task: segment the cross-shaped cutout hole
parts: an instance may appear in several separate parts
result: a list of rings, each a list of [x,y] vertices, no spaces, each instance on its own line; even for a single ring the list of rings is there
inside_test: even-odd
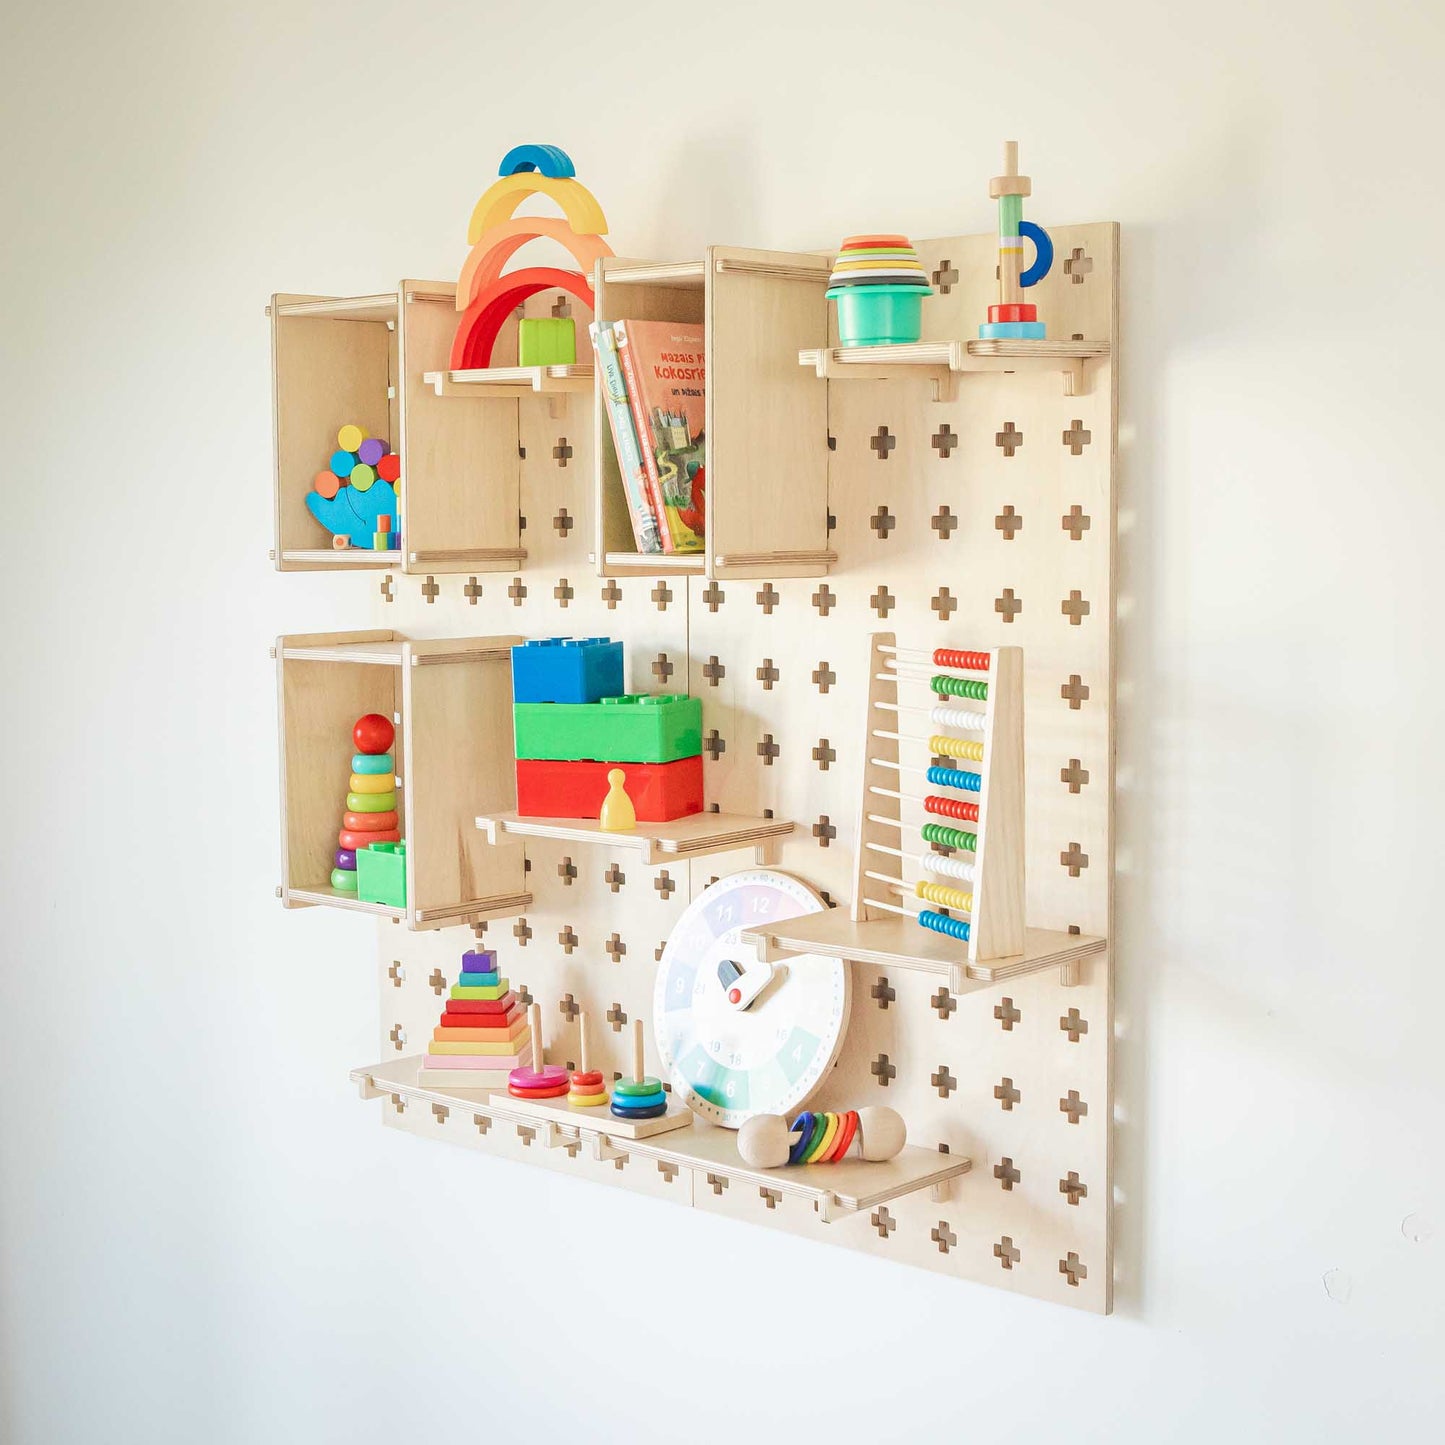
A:
[[[940,620],[946,622],[959,605],[958,601],[947,586],[941,586],[930,601],[930,607],[938,616]]]
[[[679,1171],[679,1166],[670,1161],[658,1160],[657,1165],[658,1171],[667,1183],[673,1182]]]
[[[552,456],[559,466],[565,468],[568,462],[574,454],[574,450],[565,436],[560,436],[552,450]]]
[[[651,664],[651,672],[659,681],[665,685],[676,670],[675,665],[671,663],[667,654],[660,652]]]
[[[614,860],[604,873],[603,878],[606,883],[614,894],[618,893],[626,881],[624,872]]]
[[[832,686],[837,680],[837,675],[827,660],[821,660],[817,668],[811,673],[811,679],[821,694],[827,694]]]
[[[471,606],[475,606],[483,594],[483,589],[474,575],[469,577],[463,589],[463,594]]]
[[[1014,1105],[1021,1100],[1021,1092],[1015,1087],[1012,1078],[1005,1077],[993,1088],[993,1095],[1000,1103],[1003,1111],[1012,1111]]]
[[[828,815],[820,815],[819,819],[811,827],[812,836],[818,841],[820,847],[827,848],[838,835],[838,829],[831,823]]]
[[[885,976],[880,976],[874,983],[870,990],[870,996],[877,1002],[880,1009],[886,1010],[897,997],[896,991]]]
[[[615,579],[609,579],[600,591],[600,596],[609,611],[615,611],[617,606],[623,597],[623,592]]]
[[[725,591],[714,581],[710,581],[706,589],[702,592],[701,597],[709,612],[715,614],[725,600]]]
[[[1002,449],[1006,458],[1012,458],[1023,443],[1024,435],[1016,426],[1014,422],[1009,421],[1004,424],[1003,429],[996,433],[995,440],[996,446]]]
[[[958,1007],[957,1001],[946,986],[941,986],[930,1000],[930,1004],[940,1019],[946,1022]]]
[[[945,422],[931,438],[931,446],[939,455],[943,459],[949,459],[959,442],[958,434]]]
[[[891,1062],[887,1053],[882,1053],[870,1064],[870,1072],[881,1087],[887,1087],[892,1079],[897,1077],[898,1070]]]
[[[705,1176],[707,1182],[715,1195],[720,1197],[728,1186],[728,1178],[708,1171]]]
[[[771,582],[766,582],[762,588],[756,592],[756,601],[766,615],[770,616],[781,599],[781,595],[773,586]]]
[[[581,1143],[580,1139],[563,1140],[561,1146],[569,1160],[575,1159],[581,1148]]]
[[[428,979],[428,984],[436,996],[441,996],[447,985],[447,978],[439,968],[434,968]]]
[[[896,598],[885,585],[880,585],[870,599],[870,604],[880,618],[886,618],[896,604]]]
[[[1060,770],[1060,779],[1067,786],[1070,793],[1078,794],[1083,786],[1088,783],[1090,776],[1089,770],[1082,767],[1080,758],[1071,758],[1067,766]]]
[[[1070,427],[1062,432],[1062,442],[1069,450],[1072,455],[1077,456],[1081,455],[1084,449],[1091,442],[1091,432],[1083,427],[1082,420],[1074,419]]]
[[[1000,1181],[1001,1188],[1006,1192],[1011,1192],[1014,1185],[1021,1180],[1021,1174],[1009,1156],[1003,1156],[993,1170],[994,1177]]]
[[[780,673],[773,663],[772,658],[765,658],[762,665],[756,669],[755,678],[762,683],[764,691],[771,691],[773,686],[780,678]]]
[[[404,1049],[407,1037],[404,1028],[399,1024],[394,1024],[390,1030],[388,1036],[395,1049],[399,1051]]]
[[[726,668],[716,655],[711,655],[706,663],[702,666],[701,671],[703,676],[710,686],[716,687],[721,679],[726,676]]]
[[[658,875],[653,879],[653,889],[660,894],[664,901],[668,900],[676,889],[676,883],[667,869],[662,869]]]
[[[1061,522],[1063,530],[1069,533],[1073,541],[1081,541],[1084,532],[1091,528],[1091,519],[1078,504],[1074,504],[1069,513],[1063,515]]]
[[[473,1120],[474,1124],[479,1134],[484,1136],[489,1132],[491,1125],[491,1120],[489,1116],[481,1114],[473,1114]]]
[[[579,875],[577,869],[570,856],[565,856],[559,861],[556,871],[564,886],[570,887]]]
[[[889,454],[896,448],[897,440],[890,432],[886,425],[880,425],[868,444],[875,452],[880,461],[885,461],[889,458]]]
[[[826,617],[837,601],[837,596],[824,582],[812,596],[811,601],[821,617]]]
[[[1011,1032],[1022,1016],[1021,1011],[1016,1007],[1012,998],[1004,997],[994,1009],[993,1014],[994,1018],[999,1021],[1004,1031]]]
[[[836,760],[837,754],[827,738],[820,738],[811,755],[820,771],[828,771],[832,763]]]
[[[525,584],[520,577],[515,577],[507,589],[507,595],[512,601],[515,606],[520,606],[527,596],[528,590]]]
[[[1087,1185],[1081,1182],[1079,1175],[1074,1171],[1070,1171],[1065,1177],[1059,1181],[1059,1191],[1066,1196],[1069,1205],[1077,1207],[1081,1200],[1087,1197],[1088,1191]]]
[[[1087,1270],[1076,1253],[1070,1251],[1065,1258],[1059,1261],[1059,1272],[1065,1276],[1070,1287],[1077,1287],[1081,1281],[1087,1278]]]
[[[1080,591],[1076,589],[1070,592],[1068,598],[1061,603],[1061,612],[1069,618],[1070,625],[1075,626],[1081,625],[1082,619],[1090,613],[1091,605],[1087,600],[1083,599]]]
[[[580,939],[570,924],[564,925],[557,935],[559,944],[563,949],[564,953],[570,956],[579,943]]]
[[[569,992],[559,1002],[559,1011],[568,1024],[573,1023],[582,1011],[573,994]]]
[[[431,1109],[436,1122],[444,1124],[447,1120],[450,1112],[448,1107],[438,1102],[433,1101],[431,1105]]]
[[[566,293],[558,293],[550,306],[550,313],[553,318],[565,319],[571,317],[572,311],[570,300]]]
[[[764,766],[771,767],[776,758],[780,756],[781,747],[775,742],[772,733],[765,733],[762,740],[758,744],[756,749],[757,755],[763,759]]]
[[[768,1210],[775,1210],[781,1198],[781,1192],[766,1186],[759,1186],[759,1195]]]
[[[959,519],[952,513],[951,508],[946,504],[942,504],[931,520],[930,526],[938,535],[940,540],[949,541],[953,532],[959,524]]]
[[[880,1237],[886,1240],[897,1227],[897,1222],[885,1206],[881,1206],[870,1214],[870,1222]]]
[[[422,594],[428,606],[434,604],[440,592],[440,587],[433,576],[425,576],[421,589]]]
[[[957,1244],[957,1237],[945,1220],[940,1222],[930,1230],[930,1239],[937,1244],[940,1253],[947,1254],[952,1247]]]
[[[1021,1259],[1021,1251],[1015,1246],[1011,1237],[1003,1236],[993,1247],[993,1254],[1000,1262],[1002,1269],[1011,1270]]]
[[[995,528],[1003,534],[1003,540],[1011,542],[1023,525],[1023,519],[1015,510],[1012,504],[1006,504],[999,515],[995,516]]]
[[[650,593],[650,600],[656,605],[658,612],[665,612],[674,596],[673,592],[665,580],[659,580]]]
[[[1082,247],[1075,247],[1068,258],[1064,262],[1064,273],[1070,277],[1072,284],[1077,285],[1082,284],[1085,277],[1093,270],[1093,263]]]
[[[390,1099],[394,1112],[399,1115],[405,1112],[407,1105],[407,1101],[405,1097],[398,1093],[391,1093]]]
[[[1077,1091],[1071,1089],[1059,1102],[1060,1111],[1067,1115],[1071,1124],[1077,1125],[1082,1117],[1086,1116],[1088,1112],[1088,1105],[1080,1096]]]
[[[515,1128],[516,1135],[524,1147],[530,1148],[536,1137],[536,1130],[530,1126],[516,1123]]]
[[[562,608],[566,608],[575,595],[574,591],[567,578],[561,578],[553,589],[553,596]]]
[[[931,278],[933,283],[938,289],[941,294],[950,294],[952,287],[960,280],[960,274],[951,261],[945,258],[940,263],[939,267],[933,271]]]
[[[888,509],[886,504],[880,504],[870,520],[869,525],[875,532],[879,540],[887,541],[890,533],[897,526],[897,519]]]
[[[996,612],[1000,614],[1006,624],[1011,624],[1023,609],[1022,601],[1016,597],[1012,587],[1004,589],[1001,595],[995,600],[994,607]]]
[[[1071,841],[1068,848],[1060,853],[1060,863],[1068,870],[1070,877],[1078,877],[1083,869],[1087,867],[1089,860],[1087,855],[1076,841]]]
[[[559,535],[565,539],[576,524],[566,507],[560,507],[552,520],[552,526]]]
[[[405,969],[400,960],[393,960],[386,973],[396,987],[400,987],[405,977]]]
[[[958,1087],[958,1079],[952,1075],[946,1064],[941,1064],[938,1068],[930,1077],[930,1083],[937,1090],[939,1097],[946,1099]]]
[[[603,946],[613,963],[620,963],[621,959],[627,954],[627,947],[615,930]]]
[[[385,602],[390,603],[395,600],[395,593],[393,579],[389,573],[382,580],[379,588],[380,594]]]
[[[710,760],[715,761],[726,751],[726,741],[722,738],[717,729],[713,727],[704,738],[702,745],[704,752],[708,754]]]
[[[1066,684],[1062,685],[1060,691],[1061,697],[1069,703],[1070,710],[1079,710],[1084,702],[1090,697],[1090,690],[1087,684],[1083,684],[1080,674],[1072,674]]]
[[[605,1015],[605,1020],[612,1028],[614,1032],[620,1033],[627,1021],[627,1015],[618,1003],[612,1003]]]

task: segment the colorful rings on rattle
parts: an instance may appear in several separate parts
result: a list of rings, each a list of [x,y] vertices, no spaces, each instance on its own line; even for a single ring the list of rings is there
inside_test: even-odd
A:
[[[794,1121],[789,1132],[799,1135],[791,1147],[787,1161],[789,1165],[816,1163],[836,1163],[845,1156],[857,1132],[859,1120],[858,1111],[848,1111],[842,1114],[824,1112],[816,1114],[804,1111]]]

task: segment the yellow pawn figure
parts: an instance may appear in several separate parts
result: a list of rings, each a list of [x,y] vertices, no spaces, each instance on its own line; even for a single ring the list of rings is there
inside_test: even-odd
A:
[[[633,831],[636,827],[636,814],[633,804],[624,787],[625,775],[622,769],[613,768],[608,774],[609,790],[601,806],[599,817],[600,828],[605,831]]]

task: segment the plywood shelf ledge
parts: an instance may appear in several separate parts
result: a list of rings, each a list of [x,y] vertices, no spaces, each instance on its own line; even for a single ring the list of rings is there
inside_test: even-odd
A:
[[[768,1190],[809,1203],[824,1223],[925,1190],[943,1199],[955,1181],[972,1170],[970,1158],[911,1145],[890,1161],[870,1162],[854,1159],[815,1169],[800,1167],[763,1170],[747,1165],[738,1153],[735,1132],[695,1119],[690,1127],[640,1140],[617,1137],[608,1131],[606,1115],[595,1116],[579,1111],[565,1123],[541,1125],[531,1112],[514,1106],[509,1097],[484,1090],[422,1088],[417,1081],[422,1059],[414,1056],[355,1069],[348,1075],[363,1099],[390,1098],[404,1106],[411,1103],[535,1130],[544,1149],[583,1140],[589,1144],[589,1159],[635,1156],[689,1171],[700,1181],[709,1176]]]
[[[644,863],[653,866],[747,848],[753,849],[759,866],[775,862],[778,845],[795,827],[789,820],[705,812],[671,822],[641,824],[632,832],[604,831],[596,821],[584,819],[557,819],[522,817],[513,811],[477,817],[476,824],[494,844],[508,837],[530,837],[581,844],[593,844],[639,853]]]
[[[966,992],[1008,979],[1058,968],[1064,985],[1077,983],[1077,965],[1084,959],[1105,953],[1108,941],[1102,937],[1033,928],[1026,929],[1024,950],[1016,955],[973,964],[960,957],[960,945],[952,939],[925,930],[909,919],[893,916],[855,922],[844,907],[793,919],[769,928],[744,930],[743,939],[756,947],[759,959],[770,962],[801,954],[816,954],[854,962],[928,973],[942,978],[954,993]]]
[[[591,395],[594,385],[594,367],[590,364],[511,366],[424,372],[422,379],[440,397],[482,398],[523,397],[535,394],[575,393]]]
[[[963,373],[996,372],[1055,371],[1062,374],[1065,396],[1086,394],[1086,362],[1107,358],[1111,350],[1108,341],[1046,340],[946,340],[890,345],[807,349],[798,351],[799,365],[813,369],[821,379],[875,381],[922,373],[934,382],[935,401],[957,400],[957,377]]]

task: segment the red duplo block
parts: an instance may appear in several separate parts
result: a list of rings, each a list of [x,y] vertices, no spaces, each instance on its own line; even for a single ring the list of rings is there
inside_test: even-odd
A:
[[[1032,303],[1010,303],[1004,304],[990,305],[988,309],[988,322],[995,323],[1033,322],[1037,320],[1037,305]]]
[[[596,820],[609,787],[608,772],[615,768],[624,772],[624,786],[639,822],[663,822],[703,812],[703,769],[701,755],[660,764],[522,759],[517,760],[517,810],[520,816],[590,819]]]

